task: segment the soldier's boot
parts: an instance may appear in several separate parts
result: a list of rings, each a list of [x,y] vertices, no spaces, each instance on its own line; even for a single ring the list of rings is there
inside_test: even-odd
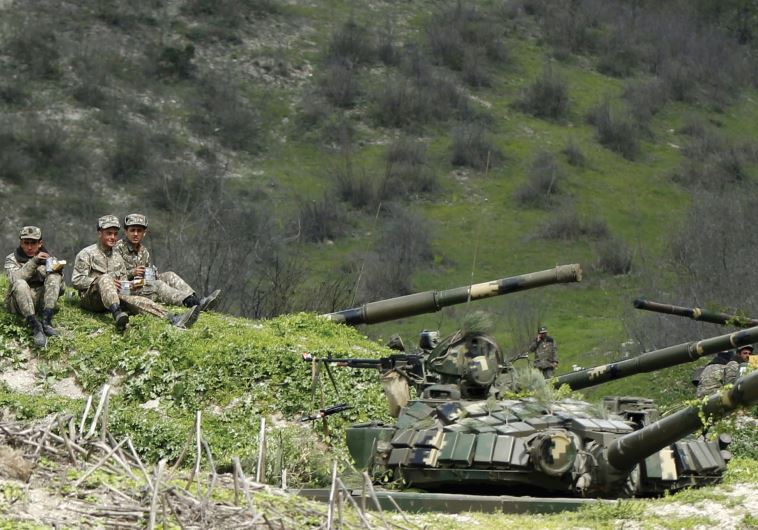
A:
[[[182,304],[186,307],[191,308],[200,304],[200,300],[196,293],[192,293],[192,294],[186,297],[182,302]]]
[[[213,309],[217,305],[219,296],[221,291],[217,289],[208,295],[202,298],[199,303],[200,311],[209,311]]]
[[[122,310],[119,304],[112,304],[108,309],[112,314],[118,331],[123,331],[126,327],[128,323],[129,319],[128,314]]]
[[[53,309],[44,309],[42,312],[42,327],[45,335],[50,336],[55,336],[59,335],[58,331],[52,327]]]
[[[178,328],[185,329],[191,328],[198,319],[200,312],[200,305],[196,305],[182,314],[170,314],[168,318],[172,325]]]
[[[47,338],[44,332],[42,325],[35,315],[31,315],[26,318],[27,324],[33,331],[33,341],[36,346],[42,348],[46,346],[47,342]]]

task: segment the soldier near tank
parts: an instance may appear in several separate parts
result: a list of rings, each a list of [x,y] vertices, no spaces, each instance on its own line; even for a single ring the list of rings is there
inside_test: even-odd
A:
[[[555,369],[558,364],[557,353],[557,347],[553,338],[547,334],[547,328],[543,326],[538,329],[538,333],[535,339],[531,344],[529,348],[529,352],[535,352],[535,367],[540,370],[546,379],[552,377]]]
[[[149,298],[154,301],[189,307],[199,306],[200,311],[211,310],[216,304],[221,290],[214,290],[210,295],[200,298],[192,288],[177,274],[173,272],[164,272],[157,274],[149,252],[143,242],[148,230],[148,222],[145,215],[137,213],[126,215],[124,222],[126,237],[118,241],[114,249],[123,259],[127,268],[128,279],[145,279],[145,285],[140,291],[139,295]]]
[[[129,322],[129,314],[144,313],[167,319],[176,327],[189,328],[195,322],[200,311],[196,307],[182,315],[172,315],[161,305],[147,298],[130,294],[139,291],[139,285],[130,284],[127,279],[127,268],[121,256],[114,250],[121,224],[116,216],[108,215],[99,218],[97,227],[98,241],[80,251],[76,256],[72,278],[72,284],[79,292],[82,308],[96,312],[108,311],[113,315],[118,331],[124,330]]]
[[[717,354],[708,365],[706,365],[700,374],[696,392],[696,397],[701,398],[709,395],[715,392],[725,385],[734,383],[740,375],[742,365],[748,363],[751,355],[754,349],[752,345],[745,345],[740,347],[735,351],[728,351]]]
[[[57,300],[65,292],[65,286],[61,272],[66,261],[60,261],[52,257],[44,245],[41,229],[35,226],[25,226],[19,232],[19,247],[6,257],[4,267],[10,283],[6,298],[6,307],[10,312],[22,315],[33,332],[34,344],[39,347],[44,347],[47,342],[47,336],[54,336],[59,334],[52,326],[52,320],[57,304]],[[41,319],[36,318],[39,311]]]

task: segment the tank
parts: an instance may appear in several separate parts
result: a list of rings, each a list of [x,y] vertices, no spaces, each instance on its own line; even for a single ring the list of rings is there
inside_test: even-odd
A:
[[[704,428],[703,419],[717,419],[758,401],[758,373],[748,374],[732,386],[664,418],[652,400],[641,396],[605,397],[600,404],[559,396],[562,384],[578,390],[615,379],[696,360],[703,356],[758,341],[758,326],[733,333],[668,347],[618,362],[568,374],[546,381],[537,370],[514,368],[515,359],[505,359],[499,346],[486,332],[461,330],[439,341],[423,334],[418,347],[411,353],[401,353],[378,359],[306,359],[356,368],[378,368],[395,422],[389,423],[374,421],[353,425],[346,432],[347,446],[357,469],[366,471],[375,484],[403,489],[423,489],[428,494],[455,495],[438,502],[452,506],[468,495],[509,495],[551,499],[548,506],[558,506],[557,498],[618,498],[653,495],[720,482],[730,457],[728,435],[711,440],[696,432]],[[581,280],[581,268],[576,264],[446,291],[431,291],[372,303],[324,316],[348,324],[367,324],[436,311],[448,305],[546,285]],[[421,506],[431,499],[408,493]],[[509,506],[533,503],[509,500]]]
[[[730,459],[728,435],[713,440],[691,435],[703,427],[703,418],[720,418],[743,406],[758,403],[758,371],[747,375],[728,388],[662,419],[653,401],[643,397],[605,397],[600,405],[574,399],[553,399],[551,392],[532,388],[536,397],[517,398],[519,372],[498,357],[499,351],[487,336],[470,334],[443,341],[423,360],[423,379],[414,381],[418,397],[401,406],[395,423],[367,422],[347,428],[347,445],[357,468],[367,471],[377,484],[393,484],[402,489],[419,488],[429,492],[469,494],[618,498],[656,495],[685,488],[719,483]],[[729,340],[732,334],[707,340],[710,348]],[[485,368],[497,362],[494,378],[488,374]],[[666,358],[668,348],[648,354]],[[758,328],[752,328],[743,337],[758,336]],[[532,385],[542,377],[532,369]],[[452,374],[454,365],[459,367],[457,377]],[[412,356],[407,360],[412,367],[416,361]]]
[[[720,312],[706,310],[701,308],[692,308],[681,306],[667,304],[641,299],[636,299],[633,303],[634,307],[638,309],[684,317],[699,321],[742,328],[758,326],[758,319],[749,318],[739,315],[728,314]]]

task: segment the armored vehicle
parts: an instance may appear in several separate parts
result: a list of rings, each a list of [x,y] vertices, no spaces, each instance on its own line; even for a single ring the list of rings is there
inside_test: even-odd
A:
[[[605,397],[600,405],[556,395],[555,388],[564,384],[577,389],[646,371],[657,370],[758,340],[758,326],[733,333],[649,352],[624,361],[560,376],[546,382],[536,370],[514,369],[493,339],[481,332],[463,330],[420,349],[418,353],[371,360],[325,358],[321,361],[357,367],[380,367],[387,370],[381,379],[402,379],[414,386],[416,398],[395,396],[395,422],[391,424],[376,421],[354,425],[347,430],[347,444],[357,468],[367,471],[376,483],[437,492],[513,495],[614,498],[655,495],[684,488],[720,482],[730,457],[728,435],[711,440],[692,434],[703,428],[703,418],[716,418],[758,401],[758,373],[747,374],[733,386],[662,419],[653,400],[639,397]],[[422,293],[332,314],[328,317],[352,323],[376,322],[438,309],[442,306],[474,298],[474,289],[459,288],[448,291]],[[558,269],[534,274],[541,278],[559,278]],[[555,283],[535,280],[521,283],[522,288]],[[508,279],[486,284],[509,285]]]

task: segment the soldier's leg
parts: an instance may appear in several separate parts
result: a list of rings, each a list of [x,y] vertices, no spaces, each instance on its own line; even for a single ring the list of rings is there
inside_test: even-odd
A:
[[[44,347],[47,341],[42,325],[35,315],[34,295],[34,291],[25,280],[17,280],[12,283],[8,307],[11,312],[20,314],[25,317],[27,325],[32,329],[34,344],[39,347]]]
[[[150,285],[153,295],[149,297],[157,301],[174,305],[182,305],[185,300],[193,294],[191,290],[188,294],[185,290],[178,290],[162,280],[156,280]],[[167,274],[174,274],[172,273],[164,273]]]
[[[20,314],[25,317],[33,316],[35,313],[34,299],[32,290],[26,281],[22,280],[15,280],[10,287],[10,294],[8,308],[10,312]]]
[[[52,324],[52,319],[57,303],[58,299],[65,291],[64,281],[60,274],[48,274],[45,280],[44,287],[39,291],[42,291],[42,324],[44,333],[48,336],[55,336],[59,334]],[[39,306],[40,301],[36,301],[36,306]]]
[[[101,275],[96,279],[85,293],[81,297],[81,305],[86,309],[97,312],[107,310],[111,312],[116,323],[116,327],[120,331],[124,329],[128,323],[128,314],[122,310],[114,279],[108,275]]]
[[[187,284],[178,274],[169,271],[169,272],[160,273],[157,278],[157,279],[165,284],[172,289],[183,295],[177,306],[183,300],[194,293],[194,289]]]
[[[150,314],[159,318],[167,318],[168,312],[166,308],[158,303],[144,296],[128,295],[120,295],[120,301],[123,307],[132,314],[139,314],[141,313]]]

